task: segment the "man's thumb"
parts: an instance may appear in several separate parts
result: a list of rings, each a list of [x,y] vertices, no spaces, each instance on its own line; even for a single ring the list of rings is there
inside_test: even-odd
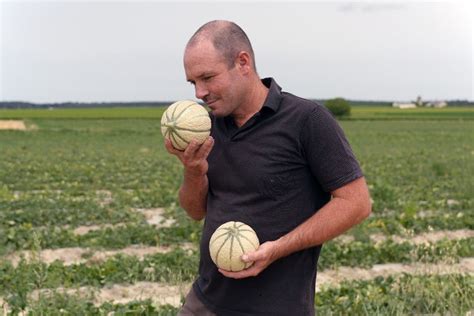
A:
[[[243,261],[247,263],[256,261],[258,258],[258,256],[256,252],[251,252],[243,254],[241,258],[242,260]]]

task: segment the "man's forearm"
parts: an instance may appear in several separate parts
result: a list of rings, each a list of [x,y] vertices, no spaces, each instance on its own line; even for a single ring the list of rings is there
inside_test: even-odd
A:
[[[251,262],[255,263],[249,268],[238,272],[233,272],[218,270],[227,277],[238,279],[245,278],[258,275],[274,261],[298,251],[321,244],[341,234],[353,226],[360,222],[370,214],[371,208],[370,199],[364,178],[360,178],[345,186],[332,192],[333,199],[325,205],[315,214],[290,232],[278,239],[273,241],[268,241],[264,243],[254,252],[247,253],[242,256],[243,262]]]
[[[364,188],[360,189],[357,195],[352,195],[353,198],[349,199],[340,196],[336,196],[323,207],[315,214],[296,228],[276,241],[278,244],[276,257],[280,258],[301,250],[324,243],[343,233],[366,218],[370,214],[371,210],[370,198],[368,192]],[[358,182],[363,182],[362,185],[365,186],[365,181],[359,178]]]
[[[179,192],[179,199],[181,207],[184,208],[190,217],[196,220],[200,220],[205,217],[207,206],[208,180],[207,175],[196,175],[185,172],[184,175],[184,180]]]

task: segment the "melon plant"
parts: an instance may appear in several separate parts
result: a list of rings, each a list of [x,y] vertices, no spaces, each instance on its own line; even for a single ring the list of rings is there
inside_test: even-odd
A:
[[[254,230],[249,226],[241,222],[230,221],[219,226],[210,238],[209,248],[212,261],[220,268],[227,271],[240,271],[249,268],[254,262],[247,263],[241,260],[242,255],[248,252],[255,251],[260,245],[259,240]]]
[[[161,120],[161,131],[164,137],[170,140],[173,146],[174,147],[179,150],[184,150],[192,140],[196,140],[200,144],[202,144],[210,134],[211,125],[211,121],[208,113],[204,107],[193,101],[189,100],[182,100],[174,103],[169,106],[164,113]]]

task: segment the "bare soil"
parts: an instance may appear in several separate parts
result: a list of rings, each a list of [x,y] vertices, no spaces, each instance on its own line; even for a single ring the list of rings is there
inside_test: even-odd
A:
[[[107,228],[114,228],[125,227],[127,223],[120,223],[116,224],[109,224],[97,225],[93,225],[79,226],[74,229],[73,232],[76,235],[84,235],[90,232]]]
[[[456,240],[474,237],[474,230],[464,229],[463,230],[449,231],[448,230],[442,231],[436,231],[424,233],[417,235],[409,237],[392,236],[391,238],[398,243],[408,242],[412,244],[425,244],[437,242],[444,239],[452,240]],[[387,239],[386,236],[375,234],[370,236],[371,240],[375,242],[382,242]]]
[[[464,258],[459,263],[455,264],[409,264],[411,265],[395,263],[374,265],[372,268],[368,269],[345,267],[341,267],[334,270],[326,270],[317,274],[317,291],[326,286],[333,286],[338,284],[344,280],[350,281],[353,280],[369,280],[379,276],[385,277],[391,275],[395,275],[405,273],[413,275],[422,274],[436,274],[440,275],[454,273],[463,273],[474,274],[474,258]]]
[[[38,252],[24,251],[16,252],[6,256],[4,259],[10,261],[15,266],[17,266],[23,256],[27,261],[36,260],[49,264],[57,260],[62,261],[64,265],[70,265],[84,263],[97,263],[105,261],[109,258],[119,254],[138,257],[141,261],[146,255],[151,255],[159,253],[166,253],[172,251],[173,247],[146,247],[138,245],[134,245],[129,247],[117,250],[98,250],[86,248],[73,247],[69,248],[49,249],[45,249]],[[179,247],[186,250],[194,250],[195,246],[190,243],[184,243]]]
[[[181,299],[186,295],[192,285],[188,283],[177,285],[172,285],[160,283],[148,282],[138,282],[132,285],[116,284],[100,289],[96,289],[89,287],[82,287],[78,289],[69,289],[59,288],[54,291],[72,294],[87,296],[94,292],[94,304],[99,305],[105,302],[118,303],[122,304],[136,300],[144,300],[148,299],[152,300],[154,304],[159,305],[169,304],[177,307],[181,305]],[[474,258],[467,258],[456,264],[416,264],[410,265],[396,264],[386,264],[376,265],[370,269],[366,269],[343,267],[336,270],[328,270],[318,273],[317,280],[317,292],[323,288],[329,286],[337,286],[342,280],[369,280],[379,276],[398,275],[405,273],[414,275],[419,274],[438,274],[463,273],[474,274]],[[43,295],[51,292],[51,290],[40,290],[32,292],[31,297],[36,300],[40,294]]]
[[[0,120],[0,130],[25,130],[27,129],[23,121],[19,120]]]
[[[138,208],[133,210],[137,212],[143,214],[148,224],[159,227],[168,227],[172,226],[175,222],[175,220],[169,218],[165,218],[164,214],[165,212],[165,208],[161,208],[143,209]]]
[[[133,211],[140,213],[145,217],[147,223],[157,228],[164,227],[169,227],[175,223],[175,220],[171,218],[165,218],[163,214],[166,211],[162,208],[142,209],[133,209]],[[106,228],[113,228],[122,227],[126,226],[126,223],[119,223],[114,225],[110,224],[98,225],[93,225],[79,226],[74,229],[73,233],[77,235],[84,235],[91,231],[94,231]],[[104,195],[107,197],[100,203],[110,203],[112,199],[111,194],[109,195]],[[100,191],[103,192],[108,192],[106,191]]]
[[[173,306],[180,306],[182,297],[183,299],[191,288],[191,284],[173,285],[150,282],[138,282],[134,284],[116,284],[99,289],[95,289],[90,287],[82,287],[74,289],[62,288],[36,290],[32,292],[30,296],[33,300],[37,300],[40,296],[44,297],[50,294],[54,291],[60,293],[71,295],[77,295],[81,297],[87,298],[93,295],[93,304],[100,305],[106,302],[117,304],[125,304],[132,301],[139,300],[145,300],[150,299],[156,306],[169,304]]]
[[[102,250],[74,247],[69,248],[47,249],[42,250],[38,253],[30,251],[24,251],[14,252],[2,258],[11,262],[15,267],[23,256],[29,261],[36,258],[41,261],[49,264],[57,260],[63,261],[64,265],[70,265],[89,262],[101,262],[107,260],[107,258],[120,254],[135,256],[141,259],[145,256],[157,253],[165,253],[171,251],[172,247],[147,247],[139,245],[132,245],[126,248],[115,250]],[[406,241],[415,244],[421,244],[431,242],[435,242],[443,239],[454,240],[474,237],[474,230],[459,230],[455,231],[439,231],[426,233],[409,237],[392,236],[393,241],[401,243]],[[102,229],[108,227],[114,228],[115,227],[125,226],[125,222],[114,225],[107,224],[105,225],[99,225],[83,226],[77,227],[74,231],[75,234],[82,235],[94,230]],[[147,210],[152,214],[151,218],[151,222],[157,221],[161,223],[162,219],[156,219],[160,216],[160,209],[155,209],[155,211]],[[354,240],[352,236],[343,235],[337,238],[340,242],[350,242]],[[381,242],[387,238],[382,235],[370,235],[371,239],[375,242]],[[179,246],[183,249],[196,249],[192,243],[184,243]],[[172,221],[168,219],[165,221]]]
[[[437,242],[444,239],[451,240],[456,240],[474,237],[474,230],[462,229],[463,230],[448,231],[450,230],[428,232],[417,235],[411,236],[399,236],[395,235],[388,237],[382,234],[374,234],[370,235],[370,240],[376,243],[380,243],[385,241],[390,237],[394,242],[399,243],[408,242],[415,245],[432,243]],[[349,243],[355,240],[353,236],[349,235],[341,235],[334,240],[344,243]]]
[[[97,190],[96,193],[99,205],[103,207],[108,205],[112,203],[113,201],[113,199],[112,192],[108,190]]]

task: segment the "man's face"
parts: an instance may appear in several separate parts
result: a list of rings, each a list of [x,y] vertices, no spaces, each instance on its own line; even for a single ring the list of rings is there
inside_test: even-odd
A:
[[[187,80],[195,86],[195,96],[205,102],[216,116],[226,116],[232,114],[239,106],[242,102],[239,91],[241,91],[240,84],[241,80],[237,68],[234,66],[230,68],[223,58],[215,49],[212,43],[208,41],[201,41],[186,49],[184,57],[184,65]]]

